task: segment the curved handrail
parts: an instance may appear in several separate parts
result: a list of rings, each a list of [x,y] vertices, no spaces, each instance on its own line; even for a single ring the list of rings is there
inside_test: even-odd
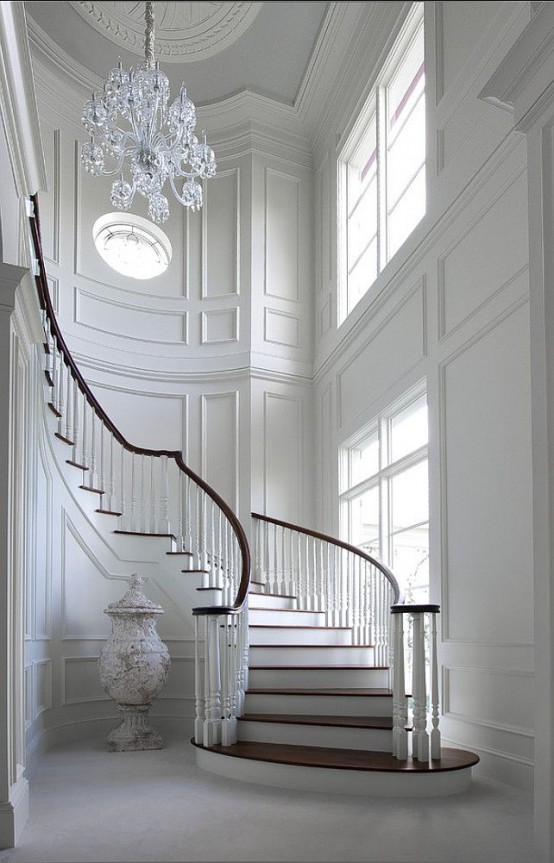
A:
[[[251,514],[252,518],[282,527],[314,538],[342,548],[347,551],[355,554],[366,560],[383,573],[392,586],[394,593],[394,601],[395,605],[400,604],[402,596],[399,584],[393,572],[384,564],[357,547],[344,541],[328,535],[291,523],[264,515],[252,512]]]
[[[241,554],[241,576],[236,598],[233,605],[193,609],[193,614],[238,614],[246,601],[250,582],[251,559],[248,541],[241,523],[231,508],[209,484],[184,463],[181,450],[155,450],[136,446],[126,439],[101,406],[83,377],[68,348],[60,329],[49,292],[42,248],[38,202],[38,194],[31,197],[33,205],[34,215],[29,218],[31,234],[39,270],[35,277],[41,310],[45,312],[56,340],[58,348],[80,389],[99,418],[122,446],[129,452],[140,455],[173,459],[180,470],[184,473],[210,497],[227,518],[235,533]]]

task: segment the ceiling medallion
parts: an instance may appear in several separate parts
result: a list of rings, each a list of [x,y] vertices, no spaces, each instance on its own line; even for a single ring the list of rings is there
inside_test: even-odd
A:
[[[183,63],[205,59],[225,49],[243,34],[255,19],[263,4],[259,2],[156,2],[157,31],[155,49],[157,56],[165,62]],[[143,47],[143,4],[139,2],[89,2],[85,0],[77,0],[69,4],[97,30],[117,45],[133,53],[141,54]]]

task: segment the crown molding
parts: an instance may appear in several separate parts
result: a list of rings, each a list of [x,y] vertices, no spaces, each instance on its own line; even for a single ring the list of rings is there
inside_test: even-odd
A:
[[[23,3],[3,1],[0,5],[0,101],[12,168],[18,195],[22,197],[34,194],[41,189],[46,189],[47,182],[40,130],[40,125],[34,86],[26,17]]]

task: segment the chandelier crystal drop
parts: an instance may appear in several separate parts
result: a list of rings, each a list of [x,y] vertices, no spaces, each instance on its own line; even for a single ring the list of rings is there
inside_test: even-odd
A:
[[[202,207],[202,187],[198,179],[214,177],[216,170],[214,152],[207,144],[204,132],[201,142],[195,134],[196,111],[183,83],[179,96],[169,106],[170,92],[168,77],[159,69],[159,62],[154,60],[154,18],[152,2],[145,2],[145,58],[136,69],[124,70],[121,63],[108,74],[101,96],[94,93],[83,109],[82,121],[91,141],[82,145],[81,163],[85,171],[94,176],[118,175],[111,186],[111,206],[121,210],[129,210],[137,192],[148,200],[148,215],[153,222],[164,223],[169,216],[169,201],[162,191],[167,179],[175,197],[185,207],[195,211]],[[130,176],[127,180],[122,173],[127,164]],[[113,163],[107,167],[106,156]]]

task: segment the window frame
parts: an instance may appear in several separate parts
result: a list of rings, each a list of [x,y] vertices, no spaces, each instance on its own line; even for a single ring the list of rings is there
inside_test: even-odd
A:
[[[411,235],[421,220],[415,223],[412,229],[395,250],[390,254],[389,218],[423,169],[427,188],[427,151],[423,162],[398,197],[393,209],[389,215],[387,172],[387,88],[400,68],[404,58],[422,31],[424,36],[424,2],[415,2],[409,12],[401,30],[387,56],[382,68],[337,160],[337,241],[337,283],[338,291],[337,304],[338,326],[343,323],[376,283],[382,271]],[[377,232],[376,255],[376,277],[352,303],[352,288],[349,270],[353,273],[355,266],[350,267],[349,248],[349,222],[354,209],[350,207],[348,192],[348,173],[366,139],[366,133],[374,120],[376,131],[376,166],[377,198],[375,223]],[[425,99],[425,84],[421,98]],[[426,208],[421,217],[425,216]]]

